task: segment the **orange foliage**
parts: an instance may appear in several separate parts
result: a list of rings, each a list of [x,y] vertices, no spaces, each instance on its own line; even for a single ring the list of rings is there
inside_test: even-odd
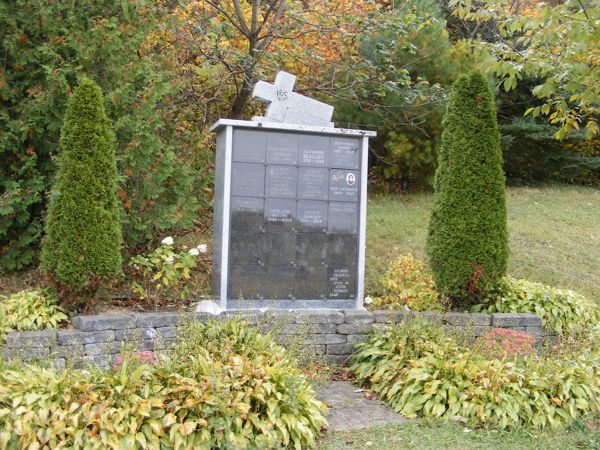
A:
[[[273,15],[271,15],[258,39],[269,37],[269,42],[260,57],[267,61],[265,65],[279,69],[285,69],[298,75],[302,78],[322,79],[323,71],[343,59],[350,60],[356,57],[355,33],[359,32],[360,23],[366,23],[367,15],[383,7],[379,4],[366,0],[305,0],[303,1],[288,1],[285,12],[276,24],[273,24]],[[181,29],[188,41],[187,49],[182,47],[183,52],[194,46],[200,47],[217,54],[227,64],[231,66],[236,61],[228,61],[248,54],[250,42],[240,29],[242,25],[229,26],[236,21],[236,15],[233,1],[220,1],[223,8],[221,12],[204,0],[197,0],[188,3],[185,9],[179,8],[173,14],[184,24]],[[188,66],[181,68],[187,73],[195,72],[193,66],[206,65],[207,61],[199,53],[187,54],[184,59]],[[239,2],[246,24],[250,24],[252,19],[252,2]],[[209,33],[220,25],[225,26],[218,41]],[[216,79],[221,79],[232,76],[222,68]],[[258,24],[264,20],[264,9],[258,13]],[[210,70],[206,77],[215,79],[214,70]],[[218,61],[208,61],[212,67]]]

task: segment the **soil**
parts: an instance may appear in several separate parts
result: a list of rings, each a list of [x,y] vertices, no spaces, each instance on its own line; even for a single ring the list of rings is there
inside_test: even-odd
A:
[[[196,298],[174,299],[159,299],[156,305],[152,300],[116,296],[112,298],[86,304],[88,305],[78,313],[81,314],[116,313],[141,312],[157,312],[192,311],[198,301],[205,299],[203,296]]]

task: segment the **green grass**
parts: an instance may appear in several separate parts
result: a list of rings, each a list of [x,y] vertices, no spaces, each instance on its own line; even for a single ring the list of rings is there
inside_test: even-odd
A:
[[[569,288],[600,302],[600,190],[582,187],[558,185],[538,188],[509,188],[507,194],[510,250],[509,265],[509,274],[514,276],[544,283],[558,287]],[[380,290],[381,277],[392,259],[403,253],[413,253],[416,257],[427,260],[425,241],[433,196],[427,192],[418,194],[386,196],[371,195],[368,206],[366,276],[366,289],[368,294],[375,294]]]
[[[370,428],[354,432],[337,432],[325,435],[317,447],[322,450],[364,450],[369,448],[377,450],[418,449],[461,449],[501,450],[510,449],[526,450],[590,449],[595,450],[600,449],[600,428],[595,421],[581,422],[569,429],[534,432],[523,429],[509,431],[473,430],[457,423],[420,419],[408,420],[405,424]],[[592,429],[588,424],[597,428]]]

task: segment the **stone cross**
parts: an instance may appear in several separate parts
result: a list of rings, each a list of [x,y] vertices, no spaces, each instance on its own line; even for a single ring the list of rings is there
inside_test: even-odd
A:
[[[252,117],[256,121],[266,121],[295,124],[329,127],[335,127],[331,119],[334,108],[329,105],[293,92],[296,76],[283,71],[280,71],[276,76],[274,85],[262,81],[258,81],[254,88],[252,96],[261,102],[269,104],[265,117]]]

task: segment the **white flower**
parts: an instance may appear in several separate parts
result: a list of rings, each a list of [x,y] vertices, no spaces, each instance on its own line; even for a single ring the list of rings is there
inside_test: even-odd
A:
[[[166,258],[166,262],[169,264],[173,264],[173,263],[175,260],[174,256],[171,255]]]
[[[174,241],[172,237],[170,236],[166,237],[161,241],[161,244],[166,245],[173,245]]]
[[[193,248],[188,251],[188,253],[192,256],[198,256],[200,253],[198,249],[197,248]]]
[[[404,310],[408,311],[412,311],[411,310],[408,306],[409,305],[404,305]]]
[[[468,428],[464,428],[463,431],[465,433],[469,433],[473,431],[474,430],[472,430]]]
[[[368,296],[366,298],[365,296],[364,302],[366,305],[367,303],[367,305],[372,303],[373,301],[372,297]]]
[[[196,247],[196,249],[201,253],[206,253],[208,250],[208,248],[207,244],[201,244]]]

